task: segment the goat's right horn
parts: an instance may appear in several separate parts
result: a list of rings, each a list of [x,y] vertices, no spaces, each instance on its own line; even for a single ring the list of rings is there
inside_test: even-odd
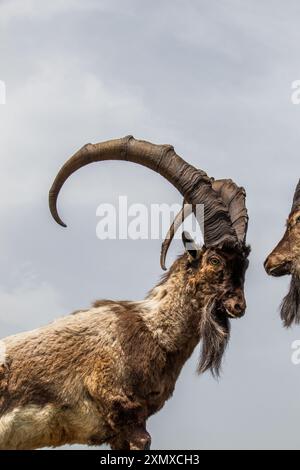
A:
[[[59,192],[67,178],[78,169],[92,162],[108,160],[124,160],[140,164],[149,168],[165,177],[168,181],[178,189],[188,203],[195,205],[204,203],[204,241],[206,246],[220,246],[225,242],[234,244],[238,243],[235,231],[232,226],[228,210],[220,197],[212,188],[212,180],[204,171],[197,169],[178,156],[171,145],[156,145],[145,141],[135,140],[131,135],[121,139],[111,140],[96,144],[87,144],[76,153],[66,162],[58,173],[49,192],[49,205],[52,216],[60,225],[65,226],[58,214],[57,207],[57,200]]]
[[[243,187],[239,187],[230,179],[212,180],[212,188],[221,198],[228,210],[232,226],[236,233],[237,238],[240,243],[244,244],[246,240],[247,229],[248,225],[248,215],[245,202],[246,194]],[[193,212],[195,213],[194,207],[190,204],[185,204],[185,200],[183,207],[175,218],[170,227],[162,245],[161,254],[161,265],[162,269],[166,270],[165,262],[167,253],[173,238],[177,230],[187,217]]]
[[[160,262],[162,270],[166,270],[166,258],[168,250],[175,235],[180,226],[183,224],[184,220],[192,214],[193,210],[193,206],[190,204],[186,204],[184,200],[182,209],[178,213],[172,222],[165,238],[162,244]]]

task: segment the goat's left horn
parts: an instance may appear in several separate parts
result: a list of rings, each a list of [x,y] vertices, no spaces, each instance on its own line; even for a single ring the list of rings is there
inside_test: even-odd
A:
[[[125,160],[143,165],[162,175],[181,192],[187,202],[194,205],[199,204],[204,204],[204,242],[207,247],[221,245],[225,242],[234,243],[238,241],[229,216],[228,209],[216,192],[212,189],[212,179],[203,171],[192,166],[175,153],[174,148],[169,145],[156,145],[145,141],[135,140],[131,135],[121,139],[112,140],[96,144],[88,144],[81,149],[66,162],[57,175],[49,193],[49,205],[52,216],[60,225],[65,226],[58,214],[57,207],[57,199],[59,192],[67,178],[78,169],[92,162],[108,160]]]

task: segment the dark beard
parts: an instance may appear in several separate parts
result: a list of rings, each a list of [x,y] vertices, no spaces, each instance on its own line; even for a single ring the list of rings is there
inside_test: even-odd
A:
[[[300,279],[298,275],[293,275],[291,280],[290,289],[288,293],[284,299],[281,305],[281,318],[285,327],[291,327],[292,323],[299,324],[300,322]]]
[[[199,329],[202,345],[197,371],[199,374],[204,372],[209,369],[214,377],[218,377],[220,374],[222,359],[224,353],[230,337],[230,322],[225,312],[217,309],[215,303],[213,303],[204,309],[200,323]]]

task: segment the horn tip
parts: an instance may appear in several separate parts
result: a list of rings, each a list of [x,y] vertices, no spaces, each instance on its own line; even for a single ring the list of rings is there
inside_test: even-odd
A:
[[[51,189],[49,193],[49,206],[50,212],[55,221],[61,226],[66,228],[67,226],[62,220],[59,215],[58,212],[56,202],[56,196],[53,190]]]
[[[165,258],[165,254],[163,253],[163,249],[162,251],[160,261],[160,265],[162,270],[166,271],[167,270],[165,262],[166,261]]]
[[[51,214],[54,219],[58,225],[62,226],[62,227],[66,228],[67,226],[62,220],[59,216],[56,210],[54,213],[51,209]]]
[[[54,216],[54,220],[58,223],[57,224],[65,228],[67,228],[67,225],[61,220],[59,216],[55,217]]]

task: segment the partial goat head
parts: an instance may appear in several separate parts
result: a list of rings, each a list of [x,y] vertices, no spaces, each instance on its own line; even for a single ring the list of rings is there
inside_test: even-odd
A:
[[[270,275],[275,276],[292,275],[290,290],[282,303],[281,312],[281,316],[285,326],[290,326],[293,322],[300,323],[300,179],[295,192],[291,211],[287,221],[286,230],[283,237],[267,258],[264,264],[266,272]]]

